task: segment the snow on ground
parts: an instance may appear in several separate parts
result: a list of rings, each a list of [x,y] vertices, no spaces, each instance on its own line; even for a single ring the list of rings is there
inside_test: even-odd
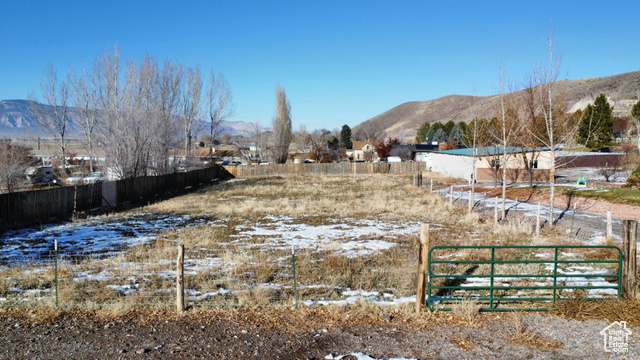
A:
[[[155,265],[166,265],[167,270],[147,269],[145,265],[132,262],[109,263],[109,257],[125,252],[129,247],[149,242],[157,238],[164,230],[177,229],[195,224],[223,225],[220,220],[194,219],[186,215],[150,214],[141,214],[110,218],[96,218],[80,223],[66,223],[48,226],[38,229],[24,229],[5,233],[0,239],[0,262],[7,266],[24,264],[26,262],[51,261],[54,240],[58,240],[59,254],[64,257],[89,255],[101,263],[97,270],[83,269],[78,265],[68,265],[78,270],[72,272],[72,282],[99,282],[125,296],[139,291],[140,284],[148,280],[149,276],[154,275],[166,280],[175,279],[176,273],[173,269],[173,259],[156,259]],[[311,249],[315,251],[328,251],[349,257],[364,257],[393,247],[398,244],[389,240],[401,235],[418,233],[421,225],[417,222],[391,222],[369,219],[328,219],[329,225],[310,225],[288,216],[268,216],[253,222],[246,221],[236,225],[236,232],[230,244],[218,244],[249,248],[257,246],[266,249]],[[387,305],[415,301],[415,297],[397,298],[391,294],[368,290],[340,289],[343,300],[309,300],[304,304],[349,304],[361,300]],[[194,276],[200,273],[223,270],[231,264],[214,255],[201,258],[186,258],[184,267],[186,276]],[[229,290],[221,288],[210,292],[202,292],[192,289],[186,289],[186,299],[192,303],[242,290]],[[258,285],[262,287],[286,288],[290,286],[274,283]],[[138,276],[120,277],[116,274],[125,269]],[[328,286],[321,284],[300,284],[300,288]],[[257,237],[264,241],[257,245],[251,241]],[[12,293],[21,294],[27,292],[16,288]],[[28,272],[35,273],[43,268],[34,267]],[[157,292],[166,292],[172,289],[161,289]]]
[[[516,199],[505,199],[506,211],[510,214],[515,214],[519,218],[527,218],[533,223],[537,217],[538,205],[519,201]],[[496,206],[495,201],[496,197],[486,197],[484,193],[475,192],[473,198],[476,207],[484,208],[488,212],[493,212]],[[595,223],[602,222],[602,229],[606,229],[606,218],[596,215],[584,212],[578,211],[576,216],[590,221]],[[453,195],[454,204],[458,202],[467,203],[469,199],[469,191],[456,190],[454,186]],[[591,234],[589,240],[583,243],[586,245],[597,245],[602,243],[603,236],[605,235],[604,231],[600,232],[596,231]],[[553,212],[556,219],[561,218],[570,219],[573,214],[573,209],[568,210],[554,207]],[[540,215],[541,219],[549,219],[550,207],[546,205],[540,205]],[[452,197],[449,189],[440,189],[434,192],[447,199]],[[502,210],[502,197],[498,198],[498,211]],[[613,240],[623,240],[619,234],[613,233]],[[612,224],[621,226],[622,220],[612,220]],[[582,185],[576,188],[585,189]]]
[[[420,232],[420,223],[416,222],[406,223],[393,223],[376,220],[367,220],[345,219],[341,222],[336,221],[330,225],[312,225],[301,223],[297,223],[295,218],[284,216],[268,216],[264,218],[265,222],[245,223],[239,226],[244,230],[234,236],[237,242],[243,243],[255,237],[265,237],[268,242],[256,246],[268,246],[274,249],[288,249],[294,246],[295,248],[333,250],[337,253],[351,258],[365,256],[380,250],[387,250],[398,244],[389,241],[370,238],[379,237],[388,238],[400,235],[415,234]]]
[[[94,218],[85,222],[71,223],[65,223],[45,226],[41,229],[29,228],[6,232],[0,239],[0,263],[12,263],[37,260],[42,257],[49,256],[54,249],[54,241],[57,240],[59,253],[68,256],[81,256],[85,255],[98,256],[112,255],[128,247],[147,243],[157,238],[156,234],[170,229],[179,228],[196,223],[203,223],[205,219],[194,219],[187,215],[153,214],[139,214],[112,218]]]

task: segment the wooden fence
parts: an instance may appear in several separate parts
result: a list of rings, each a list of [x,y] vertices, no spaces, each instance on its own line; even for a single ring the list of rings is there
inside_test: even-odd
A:
[[[148,201],[171,192],[181,190],[217,179],[229,178],[231,175],[221,165],[182,173],[177,173],[159,176],[148,176],[100,183],[90,185],[59,187],[50,189],[0,194],[0,231],[67,219],[73,214],[75,205],[75,209],[80,212],[99,208],[103,206],[119,205],[124,203]]]
[[[307,176],[330,175],[369,174],[406,174],[419,172],[426,169],[426,162],[398,162],[396,163],[315,163],[297,164],[289,163],[285,164],[255,165],[224,166],[234,177],[239,178],[272,176],[285,176],[290,175]]]
[[[102,200],[102,184],[93,184],[92,185],[59,187],[43,190],[28,191],[0,194],[0,231],[25,226],[49,222],[69,217],[74,211],[74,196],[77,211],[84,211],[100,207]]]

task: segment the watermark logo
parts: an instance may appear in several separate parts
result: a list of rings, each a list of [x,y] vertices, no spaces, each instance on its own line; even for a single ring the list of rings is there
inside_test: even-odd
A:
[[[604,348],[605,352],[622,353],[628,353],[628,338],[632,333],[626,326],[626,321],[616,321],[611,324],[602,330],[600,333],[604,338]]]

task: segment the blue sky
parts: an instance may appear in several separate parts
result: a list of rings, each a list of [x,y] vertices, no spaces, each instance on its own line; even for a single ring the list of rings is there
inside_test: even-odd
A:
[[[545,37],[552,23],[557,47],[562,56],[562,77],[571,79],[614,75],[640,69],[640,1],[400,1],[304,1],[23,1],[3,0],[0,4],[0,100],[24,99],[32,93],[38,96],[43,67],[51,60],[61,77],[74,65],[91,64],[94,58],[117,43],[124,57],[140,59],[148,52],[160,61],[168,57],[190,65],[199,64],[208,75],[209,69],[224,73],[233,90],[236,120],[257,122],[269,127],[273,115],[274,87],[277,82],[285,89],[291,104],[294,129],[303,123],[308,130],[320,128],[332,129],[346,124],[353,126],[406,101],[427,100],[451,94],[467,94],[492,95],[498,90],[498,68],[502,65],[511,82],[520,82],[535,62],[543,60],[547,53]]]

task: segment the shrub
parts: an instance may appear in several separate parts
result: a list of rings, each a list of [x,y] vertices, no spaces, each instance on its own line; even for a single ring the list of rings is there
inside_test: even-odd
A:
[[[638,187],[640,187],[640,164],[632,173],[628,178],[627,180],[627,184],[631,186]]]

